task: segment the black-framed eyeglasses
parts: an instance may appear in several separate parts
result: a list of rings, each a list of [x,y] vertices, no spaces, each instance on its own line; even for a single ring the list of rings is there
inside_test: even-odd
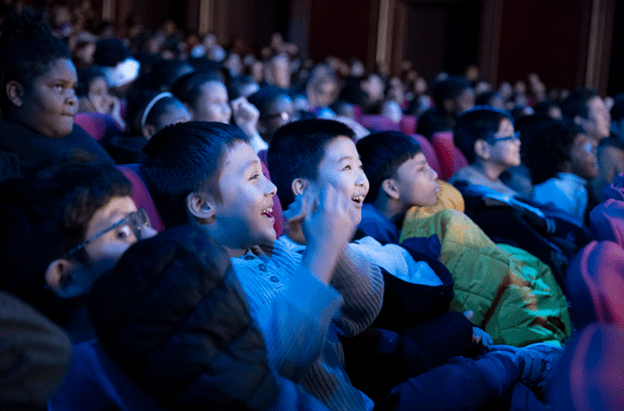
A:
[[[493,145],[499,142],[501,142],[511,140],[520,140],[520,131],[515,131],[512,135],[500,137],[490,137],[484,140],[487,142],[487,143]]]
[[[141,240],[143,237],[143,229],[146,227],[152,227],[146,211],[142,207],[135,212],[131,212],[122,219],[105,229],[99,232],[92,237],[84,241],[76,247],[69,251],[65,257],[69,257],[84,249],[87,245],[103,236],[118,227],[126,225],[131,228],[137,240]]]

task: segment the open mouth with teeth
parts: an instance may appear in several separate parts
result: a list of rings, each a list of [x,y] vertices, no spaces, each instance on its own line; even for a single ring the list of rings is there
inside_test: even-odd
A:
[[[360,195],[352,197],[352,201],[354,201],[357,205],[362,206],[364,201],[365,196],[363,195]]]
[[[261,211],[261,214],[266,217],[271,219],[274,217],[271,214],[273,210],[272,211],[272,207],[269,207]]]

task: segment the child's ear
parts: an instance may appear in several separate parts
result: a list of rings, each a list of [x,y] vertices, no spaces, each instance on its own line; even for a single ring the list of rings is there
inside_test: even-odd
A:
[[[296,196],[302,194],[306,189],[308,186],[308,180],[300,178],[296,178],[298,179],[293,180],[291,185],[291,189],[295,197]]]
[[[188,104],[187,103],[183,103],[183,104],[186,108],[189,113],[189,114],[192,120],[195,116],[194,115],[194,111],[192,107]]]
[[[155,128],[153,125],[149,124],[145,124],[142,128],[141,130],[144,137],[148,140],[152,139],[151,138],[155,133]]]
[[[16,81],[12,80],[7,83],[5,89],[8,98],[11,103],[17,107],[21,107],[23,103],[23,98],[24,90],[22,85]]]
[[[399,190],[396,184],[395,180],[390,178],[391,179],[386,179],[382,181],[381,186],[382,189],[388,197],[392,199],[397,200],[399,199]]]
[[[205,193],[191,192],[186,199],[187,211],[201,224],[209,224],[214,222],[216,213],[216,204],[212,198],[212,196],[210,196]]]
[[[45,275],[45,280],[47,285],[54,291],[58,293],[62,290],[63,284],[67,283],[68,278],[70,274],[74,267],[73,263],[66,259],[58,259],[50,263],[46,270]]]
[[[478,139],[475,143],[474,148],[476,156],[484,160],[488,160],[490,156],[490,147],[488,143],[484,140],[482,139]]]

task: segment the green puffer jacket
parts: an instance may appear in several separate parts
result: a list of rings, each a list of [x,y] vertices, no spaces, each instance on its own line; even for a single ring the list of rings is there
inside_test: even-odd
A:
[[[523,346],[536,342],[548,341],[558,343],[571,334],[571,324],[566,300],[549,267],[528,252],[508,245],[496,245],[487,236],[469,217],[459,211],[446,209],[427,217],[417,217],[410,213],[406,216],[400,238],[400,242],[412,237],[427,237],[436,234],[441,244],[441,253],[439,260],[447,266],[455,282],[455,298],[451,304],[451,310],[463,312],[469,310],[474,312],[473,323],[480,325],[490,334],[496,344]]]

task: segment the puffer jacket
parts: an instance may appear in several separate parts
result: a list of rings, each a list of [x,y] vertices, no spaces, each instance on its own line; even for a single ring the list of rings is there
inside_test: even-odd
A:
[[[478,324],[488,332],[496,344],[523,346],[536,342],[549,341],[559,343],[571,333],[571,324],[566,300],[549,267],[528,252],[511,246],[494,244],[477,225],[464,214],[455,210],[443,210],[430,217],[407,216],[401,234],[400,243],[412,237],[428,237],[436,234],[441,244],[441,253],[439,259],[451,272],[455,283],[455,297],[451,304],[451,310],[461,312],[470,310],[474,312],[473,323]]]
[[[135,244],[122,258],[112,271],[102,276],[94,285],[89,296],[89,314],[102,346],[121,368],[144,392],[157,398],[169,409],[182,410],[264,410],[271,409],[278,397],[279,386],[267,360],[266,349],[262,333],[252,318],[243,292],[227,258],[217,246],[197,229],[190,227],[181,227],[166,231],[155,237]]]

